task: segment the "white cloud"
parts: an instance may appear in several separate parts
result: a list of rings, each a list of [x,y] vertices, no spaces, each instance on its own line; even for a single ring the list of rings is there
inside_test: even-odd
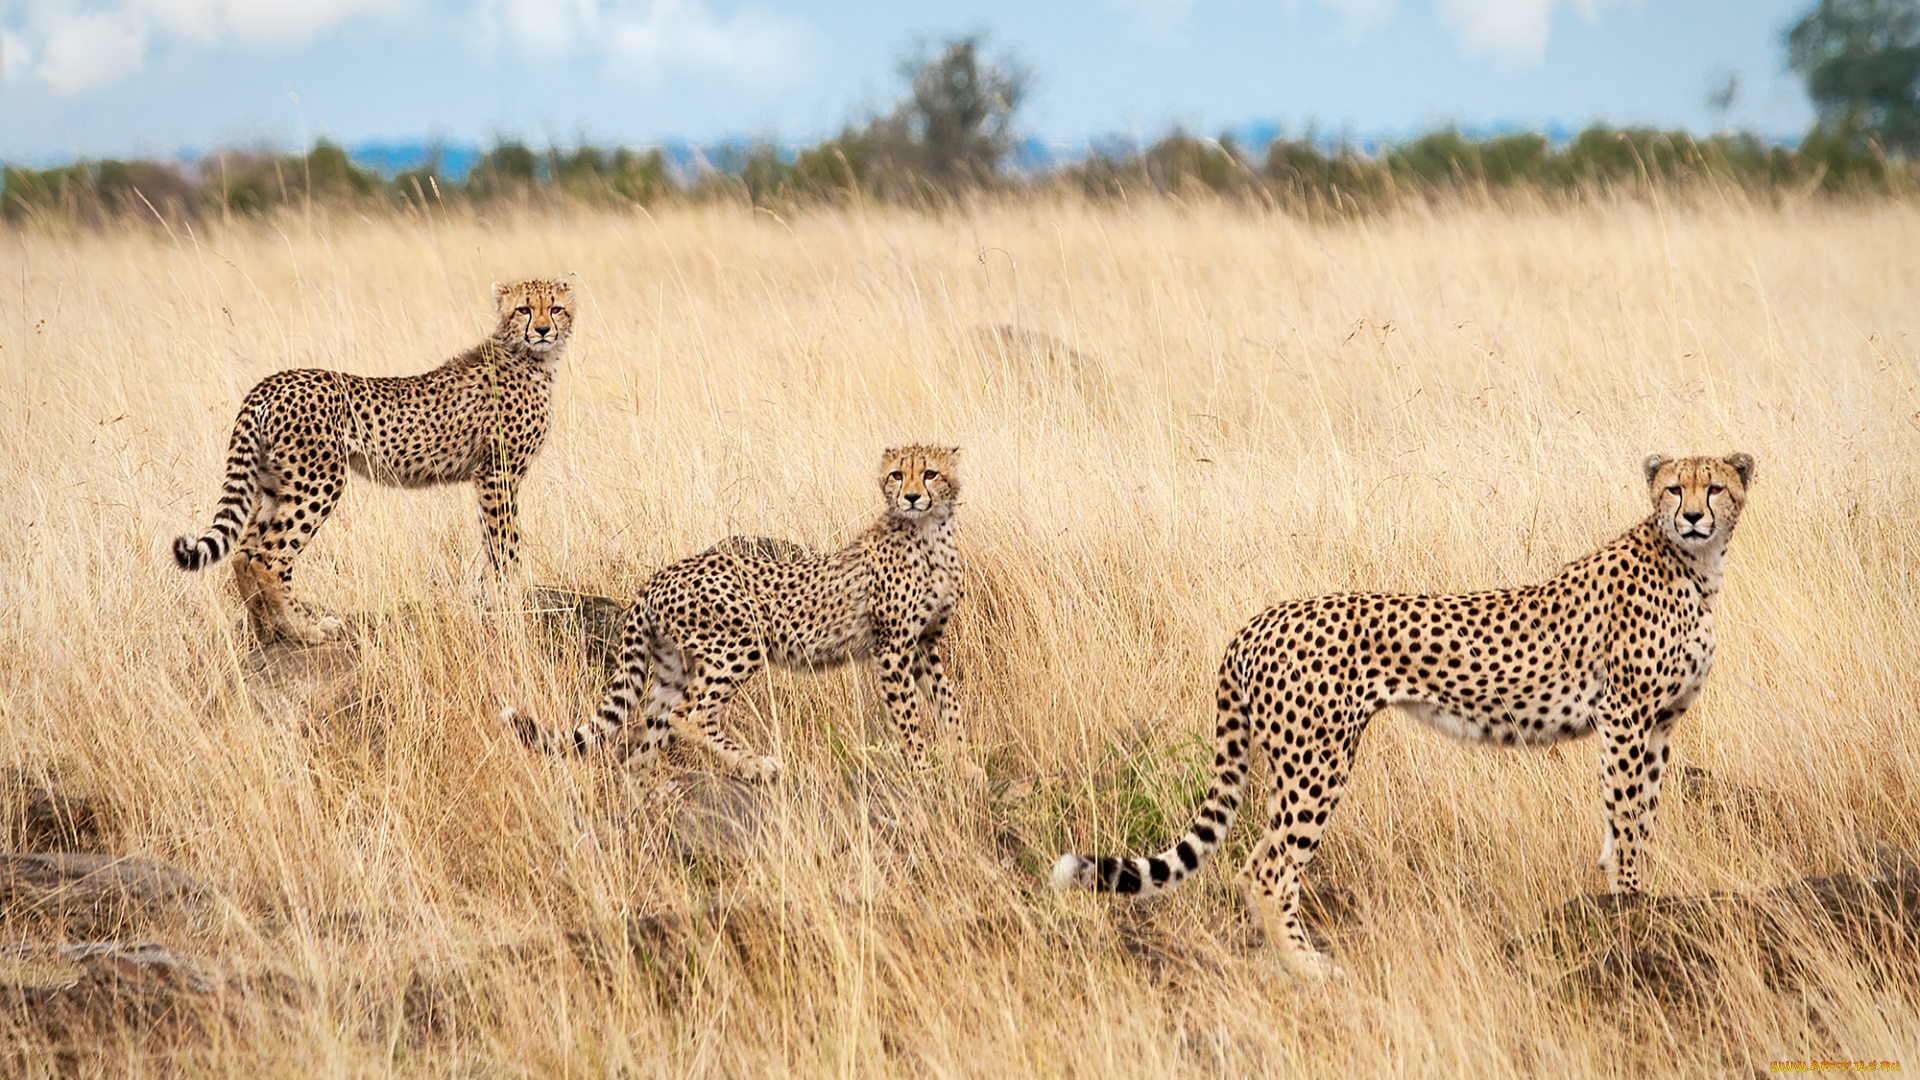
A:
[[[179,35],[208,45],[230,37],[249,44],[300,44],[329,29],[363,15],[396,7],[395,0],[120,0],[128,9],[150,18],[157,25]]]
[[[1454,26],[1466,51],[1470,54],[1492,56],[1512,61],[1536,63],[1543,57],[1551,31],[1556,7],[1569,6],[1589,22],[1597,18],[1599,6],[1606,0],[1569,0],[1563,5],[1560,0],[1436,0],[1436,8],[1442,19]]]
[[[1569,8],[1589,22],[1596,20],[1600,8],[1618,0],[1433,0],[1434,9],[1441,21],[1454,29],[1463,50],[1468,54],[1529,63],[1537,62],[1543,57],[1557,9]],[[1296,12],[1303,6],[1312,5],[1339,15],[1350,33],[1358,36],[1374,29],[1396,14],[1399,0],[1279,0],[1284,10]],[[1172,6],[1184,0],[1131,0],[1136,4]]]
[[[1153,35],[1178,32],[1185,27],[1198,0],[1106,0],[1106,6],[1128,14],[1136,30]]]
[[[1340,17],[1349,34],[1358,35],[1381,24],[1397,10],[1396,0],[1282,0],[1283,9],[1297,12],[1299,8],[1307,4],[1327,10]]]
[[[17,80],[28,71],[57,95],[70,96],[129,77],[142,69],[149,49],[177,42],[208,49],[235,43],[244,47],[298,46],[342,24],[404,7],[432,9],[435,21],[464,27],[485,53],[504,60],[554,62],[570,56],[606,64],[612,73],[624,76],[706,71],[751,83],[776,83],[793,70],[805,29],[793,20],[745,11],[718,18],[699,0],[429,0],[29,0],[24,6],[0,0],[0,79]]]
[[[58,95],[69,96],[90,88],[112,82],[139,70],[143,66],[146,41],[145,30],[136,21],[121,15],[102,14],[81,16],[63,21],[51,28],[42,45],[43,60],[34,71],[40,80]]]
[[[802,23],[745,10],[719,19],[699,0],[477,0],[471,32],[481,52],[510,60],[524,58],[546,60],[574,54],[603,63],[610,76],[626,79],[655,77],[672,73],[714,73],[747,83],[776,84],[792,71],[806,33]]]
[[[773,17],[742,12],[719,22],[698,0],[649,0],[635,10],[621,10],[607,13],[607,56],[614,70],[627,75],[656,75],[672,70],[705,70],[752,82],[776,82],[793,67],[801,30],[795,23]]]
[[[1467,52],[1478,55],[1493,55],[1519,60],[1538,60],[1543,54],[1549,34],[1553,0],[1437,0],[1436,6],[1441,16],[1455,27]]]
[[[579,43],[591,42],[600,31],[600,3],[592,0],[483,0],[481,14],[492,30],[488,40],[510,56],[549,59],[567,52]]]
[[[33,56],[24,39],[12,33],[0,31],[0,83],[11,83],[20,81],[25,78],[32,64]]]
[[[0,60],[10,81],[26,68],[57,96],[70,96],[126,78],[142,70],[149,47],[160,40],[179,39],[210,48],[230,40],[249,45],[298,45],[331,28],[371,12],[392,8],[405,0],[113,0],[84,4],[79,0],[42,0],[26,5],[25,19],[0,29]],[[0,18],[13,23],[8,7],[0,7]]]

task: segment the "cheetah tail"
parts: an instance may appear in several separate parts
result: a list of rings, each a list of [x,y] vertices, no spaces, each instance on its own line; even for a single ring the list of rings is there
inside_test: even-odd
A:
[[[173,545],[173,553],[177,563],[183,570],[196,571],[220,561],[227,555],[256,509],[260,493],[258,480],[260,441],[250,401],[237,416],[231,436],[223,491],[210,530],[198,538],[188,535],[178,536]]]
[[[1049,883],[1056,891],[1076,888],[1152,897],[1177,887],[1220,849],[1237,816],[1247,775],[1250,720],[1244,681],[1231,651],[1221,665],[1217,714],[1215,779],[1186,834],[1176,843],[1156,856],[1128,858],[1063,854],[1053,867]]]
[[[641,703],[640,693],[651,672],[652,643],[660,632],[658,618],[644,599],[637,601],[628,617],[623,639],[620,674],[615,678],[594,715],[584,723],[570,729],[545,727],[519,707],[508,705],[497,714],[497,721],[511,729],[527,747],[552,755],[585,754],[607,744],[631,746],[626,730],[627,719]],[[642,754],[649,760],[672,730],[663,729],[667,734],[656,734],[649,723]]]

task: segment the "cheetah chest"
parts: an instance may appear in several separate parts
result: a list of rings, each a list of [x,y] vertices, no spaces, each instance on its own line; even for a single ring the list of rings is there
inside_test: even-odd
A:
[[[943,626],[957,604],[961,594],[957,553],[949,535],[936,535],[925,551],[924,578],[918,605],[911,621],[918,625],[914,628],[919,632]]]
[[[1701,691],[1712,668],[1715,656],[1716,640],[1712,609],[1703,604],[1691,629],[1678,644],[1676,663],[1679,679],[1670,701],[1684,707],[1692,702]]]

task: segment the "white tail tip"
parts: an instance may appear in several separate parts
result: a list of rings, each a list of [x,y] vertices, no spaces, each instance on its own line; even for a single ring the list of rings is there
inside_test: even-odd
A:
[[[1048,883],[1052,889],[1061,891],[1086,887],[1086,883],[1081,880],[1083,868],[1089,865],[1087,860],[1076,854],[1063,854],[1054,866]]]

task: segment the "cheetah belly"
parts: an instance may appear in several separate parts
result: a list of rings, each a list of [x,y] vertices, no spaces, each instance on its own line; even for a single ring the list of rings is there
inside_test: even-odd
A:
[[[414,442],[397,445],[366,446],[361,440],[346,440],[348,466],[359,476],[386,486],[414,489],[467,481],[473,477],[476,454],[470,445],[424,445]]]
[[[790,595],[762,598],[763,610],[768,611],[768,645],[771,658],[787,667],[832,667],[871,655],[874,639],[870,582],[862,575],[855,574],[838,581],[816,581],[810,586],[819,590],[811,596],[804,595],[810,588],[795,581]]]
[[[1467,703],[1446,702],[1423,696],[1411,696],[1390,702],[1424,723],[1452,737],[1466,742],[1541,746],[1590,734],[1604,695],[1604,682],[1594,673],[1582,678],[1569,678],[1535,688],[1531,698],[1495,701],[1476,707]]]

